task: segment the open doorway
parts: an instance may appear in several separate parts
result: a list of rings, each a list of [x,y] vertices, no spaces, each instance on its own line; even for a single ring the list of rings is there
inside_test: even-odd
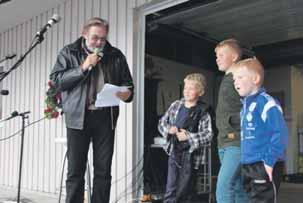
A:
[[[202,73],[207,79],[207,88],[202,100],[209,104],[214,112],[214,104],[216,100],[215,92],[217,91],[219,78],[223,75],[216,70],[214,50],[216,43],[213,39],[206,40],[204,38],[189,32],[183,32],[178,30],[173,27],[155,23],[158,12],[146,16],[145,42],[145,52],[144,59],[145,63],[144,80],[144,178],[144,194],[152,193],[154,199],[162,199],[165,191],[166,178],[167,174],[167,159],[168,155],[163,151],[163,140],[160,139],[161,135],[158,132],[157,126],[159,120],[174,101],[183,97],[183,81],[186,75],[193,73]],[[205,166],[209,167],[211,161],[211,169],[206,172],[201,170],[197,178],[195,189],[192,193],[200,198],[210,199],[213,194],[211,194],[211,175],[216,176],[219,168],[219,163],[217,154],[216,137],[216,131],[214,125],[214,138],[210,148],[209,157],[212,157]],[[174,13],[180,10],[184,11],[197,6],[202,6],[201,1],[183,3],[160,11],[159,12],[168,14],[172,12]],[[214,2],[216,1],[204,1],[203,5]]]
[[[158,119],[168,107],[170,103],[182,96],[182,90],[183,78],[187,73],[197,71],[207,75],[208,83],[208,91],[205,96],[205,100],[215,108],[216,104],[218,87],[222,75],[217,70],[215,63],[214,48],[217,42],[227,38],[234,37],[241,41],[244,48],[244,53],[248,56],[256,55],[266,68],[265,86],[268,91],[279,100],[282,105],[289,130],[290,137],[287,153],[287,166],[285,170],[285,174],[299,174],[303,172],[303,166],[298,137],[302,127],[303,106],[299,104],[303,99],[303,92],[296,87],[302,87],[303,82],[302,65],[303,42],[302,37],[303,19],[298,20],[299,12],[303,7],[303,3],[284,0],[277,0],[274,4],[269,0],[260,0],[251,2],[234,0],[222,1],[183,1],[175,4],[169,5],[172,1],[164,1],[168,3],[164,6],[154,6],[150,11],[144,13],[144,38],[141,53],[141,65],[145,64],[145,69],[140,75],[145,77],[141,91],[144,96],[144,104],[141,108],[144,112],[141,117],[144,122],[144,127],[141,131],[144,135],[145,144],[154,144],[154,137],[158,136],[156,127]],[[301,175],[296,176],[289,176],[290,179],[295,178],[299,180]],[[212,168],[216,168],[215,163]]]

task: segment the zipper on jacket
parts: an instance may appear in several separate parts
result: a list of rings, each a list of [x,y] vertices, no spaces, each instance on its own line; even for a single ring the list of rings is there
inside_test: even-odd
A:
[[[111,107],[111,122],[112,130],[114,130],[114,126],[113,115],[113,107]]]

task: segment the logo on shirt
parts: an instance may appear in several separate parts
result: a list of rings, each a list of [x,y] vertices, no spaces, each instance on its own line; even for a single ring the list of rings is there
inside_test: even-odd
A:
[[[252,121],[253,117],[251,112],[248,112],[246,116],[247,121],[250,122]]]

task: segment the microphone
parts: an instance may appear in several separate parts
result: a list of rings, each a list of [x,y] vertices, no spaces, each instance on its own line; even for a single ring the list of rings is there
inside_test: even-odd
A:
[[[11,114],[11,116],[7,118],[1,120],[1,122],[10,120],[11,119],[19,115],[18,111],[13,111]]]
[[[15,53],[14,53],[10,54],[9,54],[4,58],[7,59],[12,59],[17,56],[16,55]]]
[[[7,90],[1,90],[0,93],[2,95],[8,95],[9,93],[9,91]]]
[[[9,54],[2,59],[1,58],[0,63],[9,59],[11,59],[15,57],[16,55],[14,52],[13,54]]]
[[[12,0],[0,0],[0,4],[7,3]]]
[[[104,56],[103,50],[103,46],[102,48],[94,48],[93,53],[96,54],[101,58]],[[93,67],[93,65],[90,65],[88,68],[88,72],[89,70],[90,72]]]
[[[53,25],[57,23],[61,20],[61,18],[58,14],[54,14],[51,19],[47,22],[47,24],[43,26],[43,27],[38,33],[37,31],[36,37],[41,36]]]

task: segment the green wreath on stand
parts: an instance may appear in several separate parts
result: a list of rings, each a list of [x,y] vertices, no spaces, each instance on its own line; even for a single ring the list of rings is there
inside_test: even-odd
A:
[[[46,109],[44,110],[44,114],[46,118],[50,119],[54,119],[58,118],[61,113],[62,115],[62,106],[61,93],[57,91],[52,82],[53,81],[49,81],[48,84],[48,89],[46,92],[46,100],[45,98]]]

